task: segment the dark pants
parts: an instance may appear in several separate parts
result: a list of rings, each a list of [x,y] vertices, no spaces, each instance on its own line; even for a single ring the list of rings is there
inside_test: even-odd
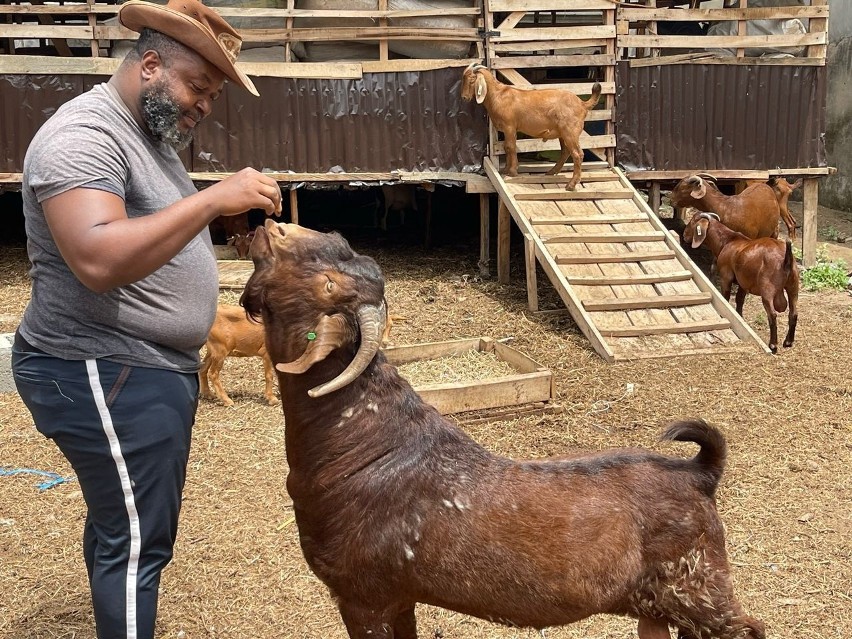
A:
[[[153,639],[160,572],[172,558],[198,395],[198,376],[157,369],[126,366],[101,360],[69,361],[46,355],[17,336],[12,351],[12,368],[17,389],[33,416],[36,427],[44,436],[53,439],[75,470],[88,510],[83,536],[83,549],[90,582],[98,639]]]

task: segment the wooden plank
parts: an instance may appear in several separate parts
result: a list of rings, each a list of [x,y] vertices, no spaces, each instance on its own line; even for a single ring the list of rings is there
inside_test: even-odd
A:
[[[595,255],[561,256],[556,258],[557,264],[579,264],[602,263],[620,263],[639,262],[653,260],[666,260],[675,259],[675,254],[670,251],[646,251],[642,252],[636,251],[629,253],[595,254]]]
[[[630,22],[647,21],[683,21],[700,22],[711,21],[756,20],[801,18],[819,18],[828,17],[828,7],[808,6],[729,8],[718,8],[714,9],[702,8],[689,9],[685,8],[648,8],[637,6],[622,5],[619,18]]]
[[[659,326],[639,326],[620,328],[602,329],[602,333],[607,336],[637,337],[641,336],[654,335],[677,333],[689,333],[719,330],[731,327],[731,323],[726,319],[722,318],[714,321],[686,322]]]
[[[516,144],[518,153],[536,152],[550,150],[557,150],[560,148],[558,140],[553,140],[543,141],[539,139],[519,139]],[[582,149],[596,149],[615,146],[615,135],[589,135],[580,139],[580,145]],[[494,152],[501,155],[505,154],[505,147],[503,141],[499,141],[494,144]],[[549,168],[553,167],[552,161]]]
[[[42,25],[34,23],[18,24],[0,24],[0,38],[27,39],[43,38],[48,39],[74,39],[91,40],[93,36],[93,29],[89,26]]]
[[[600,54],[576,54],[572,55],[551,55],[517,56],[496,59],[492,64],[491,69],[558,67],[601,66],[615,65],[615,55]]]
[[[525,264],[526,285],[529,310],[534,312],[539,310],[537,288],[536,263],[535,246],[533,236],[529,233],[524,233]]]
[[[394,346],[383,350],[389,362],[396,367],[407,363],[456,356],[472,351],[480,350],[481,337],[456,340],[424,343],[404,346]]]
[[[560,243],[617,243],[640,242],[651,242],[663,239],[663,233],[656,231],[655,232],[639,233],[624,232],[585,234],[587,233],[573,233],[554,236],[541,235],[542,240],[547,244]]]
[[[569,225],[573,226],[582,225],[600,225],[623,224],[645,222],[649,221],[647,216],[638,215],[630,216],[614,216],[596,215],[598,216],[580,217],[552,217],[538,218],[530,217],[530,222],[534,225]]]
[[[442,414],[446,414],[530,403],[549,400],[550,396],[552,375],[549,371],[521,374],[499,378],[447,384],[427,384],[413,387],[425,402],[433,406]]]
[[[708,293],[700,293],[693,295],[662,295],[646,297],[626,298],[617,298],[609,300],[592,300],[582,302],[587,311],[615,310],[626,309],[667,308],[681,306],[689,306],[709,303],[712,296]]]
[[[532,175],[506,176],[504,179],[507,184],[535,184],[558,183],[566,183],[570,181],[570,175],[566,173],[557,175]],[[610,173],[581,173],[581,178],[580,183],[601,182],[618,182],[617,178]]]
[[[480,197],[480,256],[478,264],[480,275],[484,277],[490,276],[490,195],[482,193]]]
[[[640,275],[634,274],[623,276],[616,276],[612,275],[604,276],[567,276],[568,283],[586,286],[603,286],[638,283],[639,284],[656,284],[668,282],[684,281],[688,281],[692,279],[692,272],[680,270],[661,274],[649,273]]]
[[[735,48],[739,47],[758,48],[767,48],[790,47],[825,44],[827,40],[826,33],[810,33],[797,35],[757,35],[735,36],[703,36],[699,39],[693,36],[663,36],[633,35],[619,36],[619,46],[628,47],[677,48],[695,48],[699,41],[703,48]]]
[[[594,191],[590,190],[574,191],[559,190],[559,191],[550,190],[543,192],[522,192],[514,194],[514,198],[519,201],[528,200],[587,200],[610,199],[632,199],[633,195],[633,191],[626,190],[612,191]]]
[[[594,39],[604,40],[616,37],[615,25],[585,25],[580,26],[532,27],[505,31],[501,31],[499,36],[492,37],[495,43],[508,43],[522,41],[550,41],[550,50],[562,48],[562,41]]]
[[[618,0],[572,0],[568,3],[563,0],[489,0],[488,7],[489,12],[525,12],[556,10],[562,11],[573,10],[586,10],[615,9],[618,5]]]
[[[540,51],[549,51],[554,49],[553,42],[549,40],[538,40],[529,42],[494,43],[490,46],[493,53],[510,53]],[[559,42],[558,49],[562,50],[567,49],[579,49],[602,48],[613,38],[595,38],[593,39],[567,40]]]
[[[502,284],[508,284],[510,277],[510,251],[511,219],[510,212],[502,199],[500,199],[498,205],[497,251],[497,262],[498,282]]]
[[[501,342],[487,338],[482,338],[486,346],[490,346],[496,356],[501,360],[509,364],[517,371],[521,373],[526,373],[539,372],[548,369],[539,363],[531,358],[527,355]]]
[[[629,179],[634,181],[653,180],[678,180],[698,172],[694,169],[684,169],[680,170],[652,171],[630,171],[626,174]],[[763,170],[725,170],[713,170],[713,175],[719,179],[744,179],[769,180],[769,171]]]

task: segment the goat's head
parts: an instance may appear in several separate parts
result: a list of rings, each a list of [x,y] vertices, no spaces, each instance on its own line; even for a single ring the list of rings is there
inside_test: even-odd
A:
[[[777,193],[779,197],[788,197],[794,191],[802,186],[803,182],[801,177],[792,184],[790,184],[784,177],[773,177],[766,183]]]
[[[227,239],[227,244],[233,246],[236,250],[238,259],[242,260],[248,258],[250,246],[254,236],[254,231],[251,231],[247,234],[237,234]]]
[[[322,233],[292,224],[279,224],[267,219],[264,227],[257,229],[250,251],[255,268],[239,301],[253,318],[262,319],[266,328],[268,351],[278,370],[289,374],[302,374],[334,353],[349,358],[349,363],[339,375],[309,391],[310,397],[318,397],[342,388],[356,379],[369,365],[380,348],[387,315],[381,271],[373,259],[356,254],[343,237],[336,233]]]
[[[480,104],[484,101],[487,93],[487,83],[481,71],[487,68],[475,62],[467,66],[463,73],[461,96],[464,101],[469,101],[475,97],[477,103]]]
[[[715,186],[715,179],[711,174],[700,173],[683,178],[674,188],[671,193],[670,199],[673,206],[678,207],[684,207],[693,204],[695,200],[701,200],[707,193],[708,185]]]
[[[699,248],[706,238],[711,221],[719,221],[719,216],[714,213],[698,211],[696,211],[684,229],[682,235],[682,240],[684,244],[691,244],[692,248]]]

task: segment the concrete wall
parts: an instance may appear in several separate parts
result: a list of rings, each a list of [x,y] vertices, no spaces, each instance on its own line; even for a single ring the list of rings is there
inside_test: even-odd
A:
[[[820,204],[840,210],[852,211],[852,96],[852,32],[852,3],[848,0],[830,0],[828,63],[828,87],[826,144],[828,164],[838,168],[838,173],[821,181],[820,196]]]

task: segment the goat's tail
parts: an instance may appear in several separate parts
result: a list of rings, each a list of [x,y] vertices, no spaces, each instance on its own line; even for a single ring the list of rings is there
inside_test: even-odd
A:
[[[595,82],[592,89],[592,93],[590,98],[583,103],[587,111],[593,109],[597,105],[601,95],[602,89],[600,82]]]
[[[665,440],[694,442],[700,446],[699,452],[692,460],[703,479],[701,486],[705,493],[712,497],[721,478],[725,465],[727,454],[727,445],[724,437],[718,429],[708,424],[703,419],[694,419],[687,421],[682,421],[671,424],[663,433],[661,439]]]
[[[783,268],[785,276],[789,277],[792,270],[795,266],[795,260],[792,248],[792,241],[788,238],[786,241],[786,248],[784,260],[783,264]]]

